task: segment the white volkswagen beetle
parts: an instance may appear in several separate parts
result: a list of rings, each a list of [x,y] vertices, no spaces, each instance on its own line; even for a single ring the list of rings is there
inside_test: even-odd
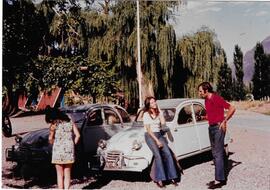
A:
[[[201,119],[206,113],[204,105],[204,100],[200,99],[166,99],[157,101],[159,107],[163,113],[164,117],[165,117],[168,133],[170,137],[168,141],[170,147],[175,154],[178,160],[207,151],[211,149],[208,132],[208,124],[207,120],[203,120]],[[107,141],[100,141],[97,153],[100,157],[101,163],[103,170],[118,171],[130,171],[141,172],[150,166],[153,156],[145,141],[144,136],[145,131],[143,126],[142,117],[143,114],[141,110],[138,114],[132,127],[126,129],[118,133]],[[229,135],[226,135],[224,144],[226,149],[230,140]]]

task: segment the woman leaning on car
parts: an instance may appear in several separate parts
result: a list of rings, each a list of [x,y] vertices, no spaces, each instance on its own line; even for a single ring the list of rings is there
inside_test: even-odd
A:
[[[155,97],[147,97],[145,100],[145,105],[143,119],[145,130],[146,130],[145,135],[145,139],[147,144],[153,153],[154,159],[153,165],[154,171],[150,172],[154,175],[150,175],[155,183],[156,183],[158,187],[164,187],[164,182],[170,182],[176,186],[178,185],[176,181],[179,177],[179,173],[174,158],[173,154],[168,146],[167,141],[163,135],[161,131],[161,125],[165,125],[165,120],[162,113],[159,109],[157,105]]]
[[[49,143],[53,144],[52,157],[52,164],[55,164],[57,175],[57,182],[59,190],[64,188],[67,189],[70,187],[71,175],[71,171],[72,165],[75,161],[75,151],[74,144],[78,143],[80,136],[79,132],[75,124],[71,122],[70,118],[63,112],[62,113],[59,109],[47,107],[46,112],[45,118],[46,122],[50,124]],[[73,141],[73,134],[75,135],[75,139]]]

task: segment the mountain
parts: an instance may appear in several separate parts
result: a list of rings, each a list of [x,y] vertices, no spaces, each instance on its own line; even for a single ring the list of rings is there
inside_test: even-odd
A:
[[[252,80],[254,71],[254,54],[256,46],[255,47],[245,53],[243,60],[243,61],[244,79],[243,79],[246,84],[250,82]],[[269,36],[266,38],[261,42],[264,48],[264,52],[268,54],[270,54],[270,36]]]

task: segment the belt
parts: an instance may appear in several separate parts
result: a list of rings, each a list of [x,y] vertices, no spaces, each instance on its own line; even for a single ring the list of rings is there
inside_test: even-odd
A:
[[[221,122],[217,122],[219,123],[209,124],[210,127],[216,126],[221,124]]]

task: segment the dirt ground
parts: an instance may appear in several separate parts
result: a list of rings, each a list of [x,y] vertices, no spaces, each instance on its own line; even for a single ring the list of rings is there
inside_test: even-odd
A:
[[[253,129],[245,128],[235,125],[231,125],[229,129],[230,136],[233,138],[233,142],[229,146],[230,152],[228,181],[227,185],[221,188],[225,190],[237,190],[248,189],[252,190],[256,189],[263,190],[270,190],[270,151],[269,147],[270,141],[270,133],[265,131]],[[138,173],[124,172],[126,173],[111,173],[101,176],[93,173],[86,177],[78,178],[79,177],[73,178],[71,188],[76,189],[157,189],[157,187],[154,183]],[[214,168],[211,156],[207,153],[203,154],[179,161],[184,169],[184,175],[182,176],[182,180],[178,187],[174,187],[173,185],[167,185],[165,189],[207,189],[206,183],[214,179]],[[36,171],[40,174],[45,174],[38,178],[32,178],[29,180],[24,180],[18,176],[15,176],[12,169],[15,165],[14,163],[6,162],[4,152],[6,148],[14,144],[14,137],[8,138],[2,136],[2,188],[14,188],[19,189],[23,188],[28,189],[53,188],[57,188],[56,183],[55,174],[47,173],[47,169]],[[36,116],[35,121],[39,122],[35,125],[40,127],[46,125],[43,121],[43,116]],[[26,120],[24,124],[28,122],[32,122],[34,118],[25,118]],[[249,117],[252,112],[245,112],[246,117]],[[245,107],[240,109],[247,110],[251,108],[245,108]],[[24,132],[17,129],[17,133]],[[265,106],[258,106],[259,108]],[[270,109],[266,110],[267,113]],[[269,106],[270,104],[265,104]]]
[[[246,110],[255,112],[265,114],[270,115],[270,101],[242,101],[238,102],[232,102],[236,107],[238,109],[242,110]]]

